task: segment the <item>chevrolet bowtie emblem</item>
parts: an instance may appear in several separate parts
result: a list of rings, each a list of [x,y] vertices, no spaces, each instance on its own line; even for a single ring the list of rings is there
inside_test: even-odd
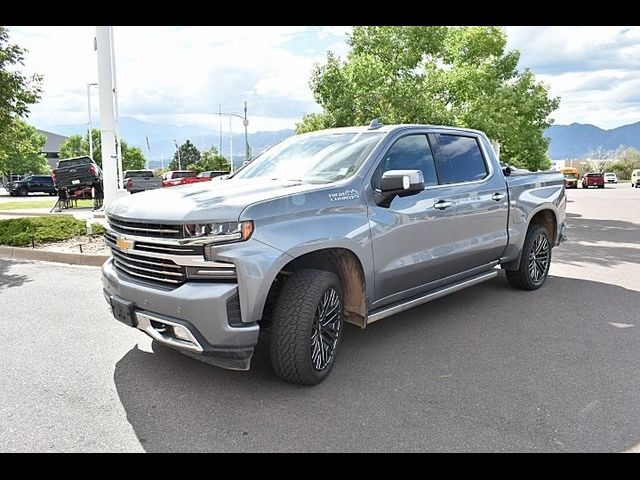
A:
[[[118,237],[116,244],[119,249],[125,251],[133,249],[134,243],[134,241],[126,239],[125,237]]]

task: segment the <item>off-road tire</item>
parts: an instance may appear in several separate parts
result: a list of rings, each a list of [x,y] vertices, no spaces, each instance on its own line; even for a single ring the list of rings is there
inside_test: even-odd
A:
[[[534,290],[540,288],[545,282],[550,268],[552,249],[552,243],[547,230],[542,225],[532,225],[529,230],[525,239],[518,270],[506,270],[506,277],[510,285],[516,288],[526,290]],[[541,235],[545,237],[548,247],[548,257],[545,269],[538,281],[534,280],[530,272],[530,265],[532,250],[534,247],[534,243]]]
[[[284,284],[274,307],[270,336],[269,348],[272,367],[276,374],[286,381],[303,385],[316,385],[328,375],[333,365],[340,341],[344,322],[343,311],[343,295],[340,280],[336,275],[328,271],[313,269],[300,269],[289,276]],[[337,331],[337,341],[326,366],[319,370],[313,366],[311,341],[314,333],[314,319],[318,307],[326,292],[331,292],[332,288],[338,294],[338,304],[339,320]]]

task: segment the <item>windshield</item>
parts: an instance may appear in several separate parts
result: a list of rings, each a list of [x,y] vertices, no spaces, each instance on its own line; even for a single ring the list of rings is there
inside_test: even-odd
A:
[[[578,179],[579,177],[577,173],[565,173],[564,176],[565,179]]]
[[[376,145],[385,134],[381,132],[365,132],[363,133],[330,133],[294,136],[272,147],[239,171],[233,178],[263,178],[325,183],[343,179],[353,175]]]

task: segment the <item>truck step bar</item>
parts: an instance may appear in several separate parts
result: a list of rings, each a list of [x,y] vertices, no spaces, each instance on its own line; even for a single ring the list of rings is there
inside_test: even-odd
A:
[[[418,297],[414,297],[376,310],[369,314],[367,318],[366,325],[423,304],[437,299],[496,277],[499,274],[497,268],[492,270],[441,288],[429,292]]]

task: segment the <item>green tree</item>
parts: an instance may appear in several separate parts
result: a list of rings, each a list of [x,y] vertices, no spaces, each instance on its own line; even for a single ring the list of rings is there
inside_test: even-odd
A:
[[[68,158],[89,155],[89,147],[88,132],[83,136],[78,134],[70,136],[60,147],[59,158]],[[121,145],[123,170],[135,170],[144,168],[146,161],[143,152],[139,147],[129,146],[125,140],[121,140]],[[93,151],[93,158],[98,165],[102,166],[101,148],[101,135],[98,129],[92,129]]]
[[[1,142],[0,148],[0,176],[10,178],[11,174],[19,174],[32,173],[36,174],[48,172],[49,168],[43,153],[46,138],[33,127],[18,119],[12,119],[5,129],[7,136],[11,138],[11,142]]]
[[[636,169],[640,169],[640,151],[636,149],[627,147],[620,147],[616,152],[614,161],[607,165],[607,171],[613,171],[618,176],[620,180],[627,180],[631,178],[632,171]]]
[[[223,156],[219,154],[218,149],[213,145],[209,150],[203,151],[201,154],[200,160],[196,163],[189,164],[187,167],[189,170],[193,170],[199,173],[203,171],[223,171],[230,172],[230,161]]]
[[[8,30],[0,25],[0,135],[5,136],[13,119],[25,116],[29,111],[29,105],[37,102],[40,99],[42,76],[38,75],[27,77],[18,71],[17,67],[24,64],[24,55],[26,50],[16,45],[8,43]]]
[[[505,51],[506,36],[500,27],[374,26],[370,27],[355,27],[347,40],[350,50],[344,61],[329,51],[325,64],[314,66],[310,83],[315,99],[323,108],[323,113],[306,115],[297,126],[298,133],[331,127],[366,124],[375,117],[386,123],[419,123],[440,124],[479,129],[501,144],[501,160],[532,170],[548,168],[549,162],[546,153],[549,141],[542,133],[553,121],[548,117],[559,105],[559,98],[550,98],[547,86],[535,80],[535,75],[528,69],[518,70],[519,54],[517,50]]]
[[[169,170],[177,170],[180,168],[185,169],[189,165],[193,164],[197,164],[200,160],[201,154],[195,145],[188,140],[186,142],[179,146],[178,150],[174,154],[173,160],[169,163]],[[180,164],[179,166],[178,158],[180,158]],[[179,157],[177,156],[179,151]]]

